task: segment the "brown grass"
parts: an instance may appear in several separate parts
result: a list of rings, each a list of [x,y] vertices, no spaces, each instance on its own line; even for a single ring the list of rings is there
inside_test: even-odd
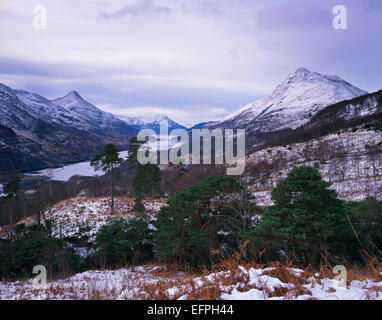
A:
[[[95,279],[87,279],[83,288],[68,286],[66,281],[54,283],[45,293],[47,299],[53,299],[59,297],[66,297],[70,299],[111,300],[119,298],[146,300],[161,300],[178,299],[186,294],[188,300],[220,300],[223,293],[231,293],[234,288],[240,292],[244,292],[254,289],[264,292],[264,298],[294,299],[298,296],[306,295],[309,300],[314,300],[314,297],[309,298],[312,294],[310,288],[323,285],[322,279],[335,277],[330,266],[322,266],[319,270],[307,269],[297,275],[290,269],[294,267],[292,263],[275,263],[268,265],[259,265],[253,262],[244,262],[239,252],[238,253],[214,266],[211,270],[204,270],[199,273],[187,273],[182,270],[181,266],[172,264],[158,264],[144,265],[146,272],[139,271],[136,276],[130,273],[122,281],[122,287],[117,290],[113,286],[107,287],[108,280],[104,279],[105,285],[97,286]],[[348,282],[355,280],[367,280],[381,281],[381,264],[376,260],[372,260],[365,268],[353,269],[348,270]],[[243,267],[247,272],[250,268],[263,269],[267,267],[261,275],[267,275],[278,279],[282,282],[291,285],[287,288],[280,286],[270,289],[266,283],[249,284],[249,275],[243,272]],[[366,291],[366,299],[373,299],[381,294],[381,286],[370,286]],[[21,286],[16,293],[29,300],[33,295],[33,291],[26,292]],[[328,295],[335,294],[336,290],[330,286],[327,290]],[[124,290],[132,295],[129,296],[120,296]],[[176,292],[171,292],[167,290],[177,288]],[[308,279],[315,279],[309,283]],[[139,291],[132,291],[138,287]]]

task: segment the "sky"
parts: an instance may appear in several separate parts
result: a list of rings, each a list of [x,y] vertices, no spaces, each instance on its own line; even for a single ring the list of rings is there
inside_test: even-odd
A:
[[[267,95],[290,74],[300,67],[326,74],[335,74],[356,86],[371,92],[382,89],[382,17],[382,1],[376,0],[132,0],[0,0],[0,82],[14,88],[35,92],[50,99],[62,96],[75,89],[82,97],[105,111],[128,116],[162,113],[183,124],[219,119],[247,104]],[[337,30],[333,26],[333,7],[340,4],[347,8],[347,30]],[[47,10],[47,29],[35,29],[32,24],[37,15],[32,8],[37,5],[43,5]]]

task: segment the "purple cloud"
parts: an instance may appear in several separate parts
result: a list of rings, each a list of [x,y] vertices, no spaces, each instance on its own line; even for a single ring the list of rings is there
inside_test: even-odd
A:
[[[168,15],[172,13],[172,9],[166,6],[162,5],[157,5],[154,0],[144,0],[139,2],[139,4],[126,6],[116,11],[111,13],[107,13],[102,11],[99,16],[100,18],[107,19],[118,19],[129,15],[134,17],[138,17],[143,15],[162,14]]]

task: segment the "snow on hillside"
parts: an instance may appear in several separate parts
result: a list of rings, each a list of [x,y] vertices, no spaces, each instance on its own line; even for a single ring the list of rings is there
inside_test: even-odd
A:
[[[250,188],[257,200],[259,205],[271,205],[270,192],[276,186],[278,181],[286,177],[291,168],[298,166],[308,166],[315,167],[321,172],[323,179],[333,183],[331,188],[337,191],[341,199],[349,201],[361,201],[370,196],[382,200],[382,156],[379,150],[382,139],[382,132],[359,128],[355,133],[350,129],[327,135],[323,137],[300,143],[296,143],[285,146],[279,146],[260,150],[247,157],[247,166],[260,164],[265,162],[269,165],[268,169],[260,168],[255,170],[255,176],[249,177]]]
[[[51,101],[55,104],[59,106],[64,108],[70,112],[74,114],[79,118],[86,122],[90,123],[95,126],[103,128],[112,127],[118,124],[119,121],[115,116],[110,113],[101,110],[96,107],[92,104],[83,99],[76,91],[70,91],[66,96],[52,100]]]
[[[105,299],[121,300],[138,299],[154,299],[163,298],[183,300],[190,299],[205,299],[230,300],[367,300],[382,300],[382,273],[377,279],[353,280],[346,284],[340,280],[320,276],[319,274],[310,275],[299,269],[289,268],[280,271],[273,267],[264,269],[239,267],[234,271],[223,271],[202,276],[188,276],[181,272],[167,272],[166,266],[142,266],[133,268],[127,268],[116,270],[89,271],[64,279],[48,283],[46,289],[33,289],[32,280],[11,282],[0,282],[0,299],[10,299],[41,300],[50,299],[54,300]]]
[[[159,114],[157,114],[153,113],[155,114],[140,115],[142,116],[132,117],[120,115],[116,116],[120,119],[131,124],[138,125],[152,124],[156,124],[160,123],[164,121],[171,122],[173,122],[170,118],[165,115]]]
[[[22,90],[13,90],[19,100],[25,104],[25,110],[31,114],[38,119],[42,119],[49,123],[53,123],[57,125],[65,125],[75,127],[78,129],[86,129],[87,127],[85,123],[73,113],[55,104],[51,101],[37,94],[29,92]]]
[[[231,114],[218,123],[213,125],[214,127],[235,128],[258,130],[265,132],[275,131],[287,128],[295,129],[308,122],[317,112],[330,105],[341,101],[351,99],[368,93],[367,92],[357,88],[337,76],[330,76],[322,75],[316,72],[312,72],[304,68],[300,68],[288,77],[270,94],[266,97],[248,105]]]
[[[118,217],[129,219],[135,216],[133,209],[134,199],[130,199],[123,197],[117,197],[115,200],[115,216],[110,215],[110,198],[89,198],[79,197],[60,202],[46,211],[44,215],[45,219],[52,219],[53,223],[53,229],[52,236],[64,239],[86,239],[89,243],[94,242],[96,235],[102,227],[109,221]],[[155,214],[159,211],[161,207],[166,205],[166,199],[146,199],[142,201],[146,209],[148,215],[155,219]],[[35,217],[28,217],[23,219],[19,222],[28,225],[35,221]],[[6,233],[6,228],[3,228],[3,233]],[[0,232],[0,237],[5,235]]]
[[[133,117],[118,115],[116,115],[117,118],[123,121],[132,126],[139,128],[143,127],[145,124],[145,122],[141,120],[141,119],[137,117]]]
[[[113,143],[119,148],[127,148],[129,139],[136,134],[136,129],[128,125],[111,114],[103,111],[86,101],[76,92],[71,92],[64,97],[53,100],[47,99],[37,94],[21,90],[14,90],[0,83],[0,147],[2,156],[0,158],[0,172],[15,171],[24,171],[78,161],[95,154],[108,143]]]
[[[101,110],[96,107],[82,98],[76,91],[72,91],[63,97],[51,100],[45,98],[37,94],[22,90],[18,90],[12,89],[0,83],[0,101],[3,105],[2,106],[4,117],[0,118],[0,123],[17,130],[21,130],[30,129],[28,125],[31,121],[42,120],[49,124],[61,127],[69,128],[72,130],[82,130],[86,131],[103,129],[118,128],[122,126],[126,129],[126,124],[110,113]],[[10,106],[9,111],[7,104]],[[33,116],[32,120],[28,119]]]
[[[89,242],[93,242],[101,227],[116,216],[127,218],[134,217],[135,214],[133,210],[134,200],[120,197],[115,199],[115,216],[110,216],[110,198],[105,198],[95,199],[79,198],[63,201],[47,211],[45,215],[45,219],[53,219],[54,223],[53,236],[61,238],[74,238],[78,239],[87,238]],[[154,215],[167,203],[165,199],[142,201],[149,215]]]
[[[116,115],[117,118],[123,121],[129,125],[134,127],[140,130],[143,129],[151,129],[158,133],[161,125],[168,126],[169,130],[171,131],[179,128],[186,129],[185,127],[169,118],[168,116],[154,113],[155,114],[147,114],[141,115],[137,117],[132,117],[121,115]]]

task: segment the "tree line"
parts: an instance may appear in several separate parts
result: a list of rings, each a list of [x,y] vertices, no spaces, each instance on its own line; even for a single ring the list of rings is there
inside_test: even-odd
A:
[[[331,184],[323,180],[318,170],[312,167],[297,167],[291,170],[286,178],[279,181],[272,192],[273,205],[264,208],[256,206],[256,200],[243,184],[234,178],[225,176],[199,177],[188,187],[173,193],[168,200],[168,205],[160,210],[155,220],[147,216],[141,201],[146,196],[160,196],[161,170],[155,165],[141,165],[137,162],[136,153],[139,148],[139,142],[132,138],[127,161],[122,161],[114,145],[107,145],[103,151],[92,160],[92,165],[106,173],[104,180],[110,187],[110,211],[114,214],[113,200],[120,167],[126,164],[132,174],[132,183],[135,193],[135,216],[127,220],[116,216],[100,230],[95,242],[93,254],[81,262],[71,247],[62,239],[55,239],[50,234],[49,221],[27,227],[21,224],[15,228],[12,238],[0,241],[0,277],[16,277],[26,274],[30,265],[42,261],[51,265],[52,274],[61,273],[65,270],[77,271],[92,268],[115,267],[157,261],[181,265],[186,269],[198,270],[210,267],[240,250],[244,252],[246,260],[264,263],[275,261],[291,261],[300,266],[328,264],[364,264],[373,256],[379,257],[382,250],[382,202],[371,198],[361,202],[348,202],[338,199],[336,192],[329,188]],[[14,201],[17,196],[19,181],[15,180],[6,186],[8,201]],[[58,252],[66,267],[58,267],[54,249]],[[177,171],[182,177],[186,168]]]

